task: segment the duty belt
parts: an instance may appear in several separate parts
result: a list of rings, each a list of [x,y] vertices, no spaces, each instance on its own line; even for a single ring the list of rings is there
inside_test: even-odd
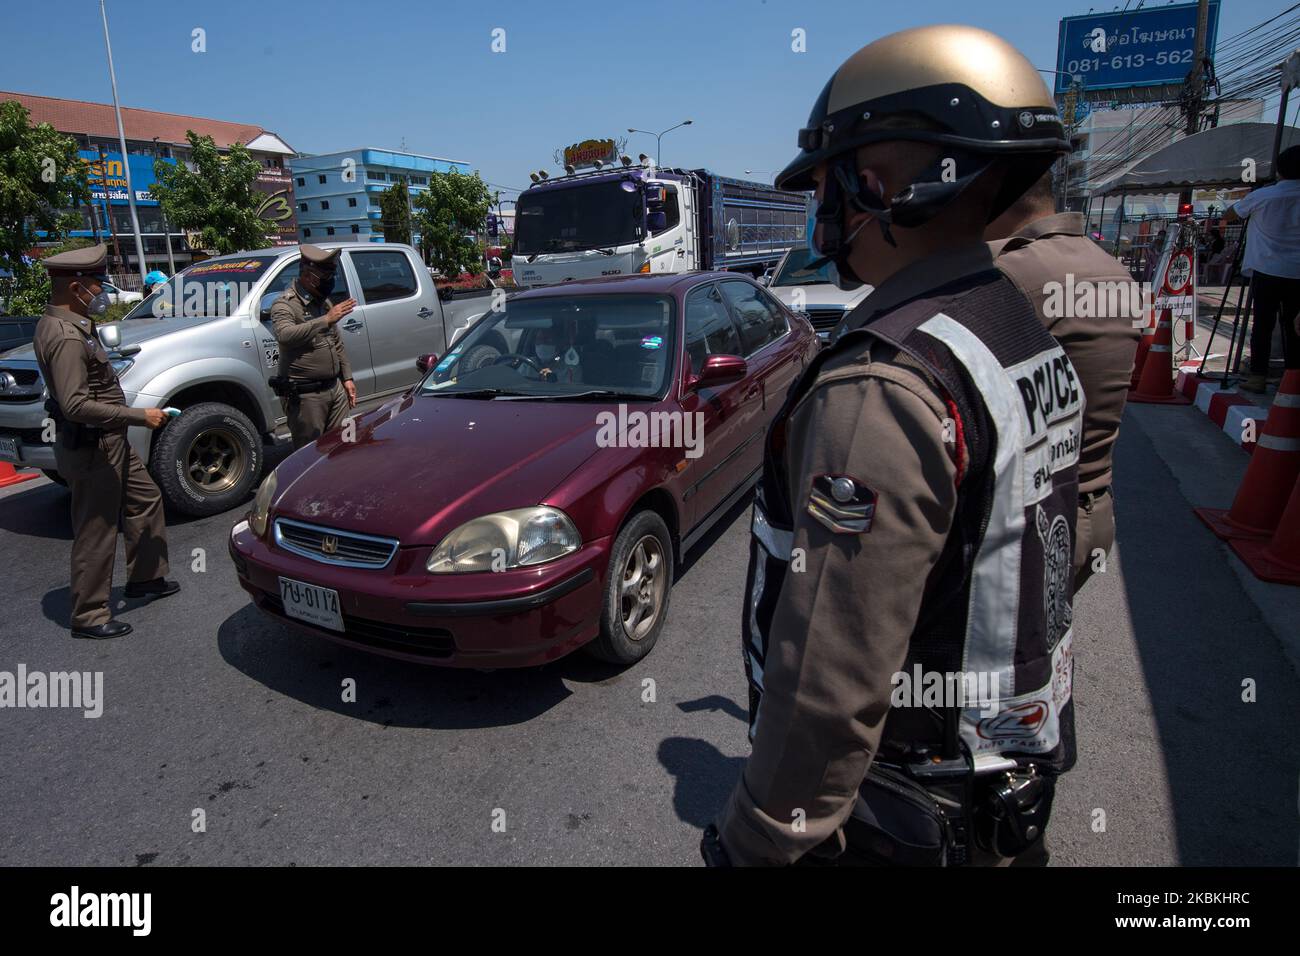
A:
[[[276,376],[268,380],[273,392],[280,397],[292,398],[305,394],[316,393],[332,389],[338,379],[297,380],[281,376]]]

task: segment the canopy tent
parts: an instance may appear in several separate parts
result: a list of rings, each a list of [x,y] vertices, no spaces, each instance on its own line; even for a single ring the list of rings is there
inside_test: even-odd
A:
[[[1272,156],[1276,126],[1268,123],[1232,123],[1183,138],[1161,149],[1135,164],[1127,170],[1102,182],[1090,192],[1093,197],[1139,192],[1147,193],[1248,185],[1243,180],[1243,159],[1255,160],[1254,182],[1266,182],[1272,179]],[[1284,127],[1281,149],[1300,143],[1300,128]]]

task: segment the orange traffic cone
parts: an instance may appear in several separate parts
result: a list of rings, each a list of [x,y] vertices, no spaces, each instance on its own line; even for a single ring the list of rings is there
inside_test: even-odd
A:
[[[1230,542],[1231,546],[1256,577],[1269,582],[1300,586],[1300,481],[1297,482],[1271,540],[1249,539],[1235,539]]]
[[[0,462],[0,488],[3,488],[37,478],[40,475],[36,472],[26,471],[19,473],[11,463]]]
[[[1206,508],[1193,509],[1220,539],[1268,537],[1276,529],[1292,487],[1300,474],[1300,370],[1286,370],[1242,481],[1230,510]]]
[[[1159,314],[1138,382],[1137,388],[1129,392],[1128,401],[1140,403],[1190,404],[1191,400],[1174,389],[1172,355],[1172,315],[1170,310],[1163,310]]]
[[[1156,325],[1154,318],[1154,312],[1148,309],[1147,324],[1143,327],[1136,351],[1130,382],[1130,391],[1135,390],[1138,386],[1147,355],[1154,336]]]

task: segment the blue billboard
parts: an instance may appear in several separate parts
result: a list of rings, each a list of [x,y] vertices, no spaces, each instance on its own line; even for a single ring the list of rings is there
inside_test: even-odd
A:
[[[1119,12],[1091,14],[1063,19],[1060,24],[1055,92],[1062,95],[1070,86],[1074,76],[1081,77],[1084,91],[1181,84],[1194,65],[1197,21],[1197,3],[1187,3]],[[1218,0],[1209,2],[1205,51],[1213,56],[1216,41],[1220,5]]]
[[[78,154],[87,167],[89,185],[93,202],[102,205],[106,198],[111,205],[126,205],[128,201],[125,171],[120,152],[105,152],[102,163],[98,151],[80,150]],[[153,171],[154,157],[142,154],[129,154],[129,167],[136,205],[156,206],[157,202],[150,191],[156,179]]]

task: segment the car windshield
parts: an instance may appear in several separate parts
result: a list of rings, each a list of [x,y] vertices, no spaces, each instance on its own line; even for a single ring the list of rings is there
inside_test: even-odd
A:
[[[157,287],[152,294],[139,303],[126,314],[125,319],[187,317],[223,317],[234,313],[252,291],[255,284],[275,260],[275,256],[248,256],[196,263]]]
[[[460,342],[431,370],[420,386],[421,394],[481,398],[552,400],[653,399],[662,395],[672,370],[675,351],[675,309],[671,297],[648,295],[554,295],[505,301],[504,310],[486,313]]]
[[[825,263],[818,269],[806,274],[802,274],[814,257],[808,248],[791,249],[771,283],[770,287],[828,284],[833,281],[829,273],[830,263]]]
[[[590,183],[568,187],[526,191],[519,198],[516,209],[515,254],[526,255],[605,248],[639,241],[644,235],[644,197],[631,179]]]

